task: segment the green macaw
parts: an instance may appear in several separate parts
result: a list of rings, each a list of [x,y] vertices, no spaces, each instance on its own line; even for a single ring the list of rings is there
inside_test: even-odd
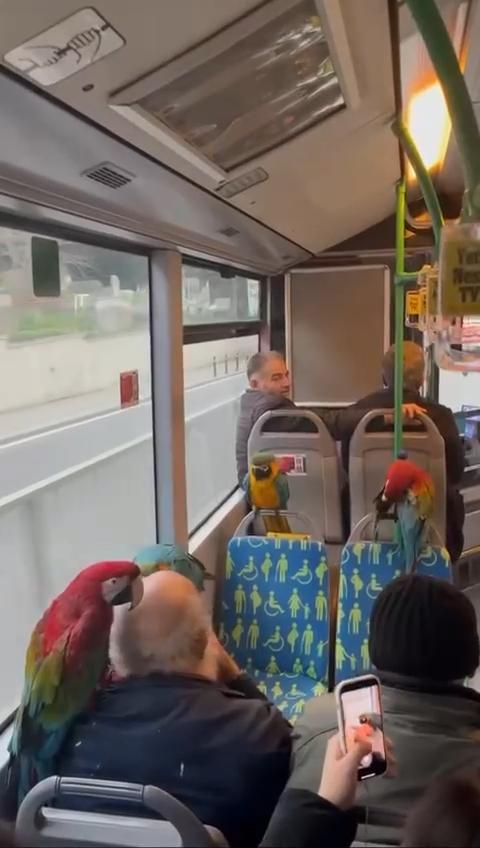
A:
[[[181,574],[192,582],[199,591],[205,590],[204,581],[215,579],[212,575],[207,572],[203,564],[196,558],[175,544],[168,543],[164,544],[157,544],[145,547],[135,556],[134,561],[139,567],[143,578],[158,571],[169,570]]]

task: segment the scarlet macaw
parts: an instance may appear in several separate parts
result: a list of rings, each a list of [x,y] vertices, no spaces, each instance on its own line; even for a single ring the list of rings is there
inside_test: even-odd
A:
[[[433,513],[434,485],[431,476],[424,470],[409,460],[404,455],[393,462],[388,471],[384,486],[375,500],[378,515],[386,514],[390,508],[394,504],[399,527],[407,572],[411,571],[414,567],[426,540],[426,523],[431,517]]]
[[[9,746],[11,756],[9,777],[18,780],[18,800],[19,804],[33,784],[55,772],[55,759],[74,720],[87,706],[107,667],[109,638],[113,615],[112,606],[130,602],[131,609],[140,602],[143,594],[143,586],[138,566],[128,561],[96,563],[82,570],[59,596],[55,598],[34,629],[26,654],[24,687]]]

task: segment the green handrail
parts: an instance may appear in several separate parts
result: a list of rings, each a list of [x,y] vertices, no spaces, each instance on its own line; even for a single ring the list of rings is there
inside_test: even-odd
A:
[[[406,185],[404,179],[397,184],[396,193],[396,254],[395,277],[395,365],[394,388],[394,454],[397,458],[402,447],[403,432],[402,428],[403,378],[403,348],[404,326],[404,292],[405,272],[404,268],[405,262],[405,241],[404,237],[405,219]]]
[[[392,124],[392,130],[399,140],[402,147],[408,159],[412,166],[420,187],[428,210],[431,218],[435,244],[435,258],[438,258],[440,242],[441,231],[444,221],[441,208],[430,174],[425,166],[413,139],[401,118],[397,118]]]
[[[451,40],[435,0],[406,0],[408,6],[424,41],[444,93],[463,166],[466,188],[462,213],[462,220],[480,220],[480,133],[471,99]]]

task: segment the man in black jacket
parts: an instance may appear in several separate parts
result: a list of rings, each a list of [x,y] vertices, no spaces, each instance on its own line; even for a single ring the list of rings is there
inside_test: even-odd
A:
[[[248,362],[247,371],[249,387],[241,397],[236,436],[236,457],[238,481],[241,485],[248,470],[248,439],[255,422],[267,411],[296,409],[295,404],[289,397],[290,389],[290,376],[283,356],[274,350],[253,355]],[[264,429],[276,432],[316,432],[312,422],[301,418],[289,417],[276,419]]]
[[[120,681],[100,694],[94,707],[76,722],[60,756],[58,774],[66,776],[126,781],[157,786],[172,794],[193,811],[201,821],[222,831],[231,846],[258,845],[288,777],[291,746],[291,728],[279,711],[266,700],[226,653],[212,633],[203,600],[190,581],[173,572],[159,572],[146,578],[144,598],[135,611],[119,610],[112,629],[111,660]],[[129,809],[113,802],[101,806],[101,811],[128,814]],[[92,800],[75,802],[78,809],[100,809]]]
[[[443,405],[424,399],[419,393],[424,380],[425,364],[423,349],[413,342],[404,341],[404,349],[403,400],[406,405],[412,404],[421,406],[434,423],[444,440],[445,448],[447,488],[446,517],[447,521],[446,546],[454,563],[460,557],[463,547],[464,502],[459,490],[464,468],[464,448],[451,410]],[[348,470],[348,461],[350,440],[358,423],[369,410],[394,408],[394,369],[395,348],[393,344],[386,353],[383,360],[383,376],[384,388],[365,397],[349,408],[341,423],[342,449],[342,458],[345,469]]]

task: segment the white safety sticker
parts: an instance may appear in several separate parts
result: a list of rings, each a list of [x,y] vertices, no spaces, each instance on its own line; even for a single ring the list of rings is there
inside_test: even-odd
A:
[[[4,55],[4,61],[16,70],[21,72],[45,87],[55,84],[121,48],[126,42],[113,27],[92,8],[84,8]]]

